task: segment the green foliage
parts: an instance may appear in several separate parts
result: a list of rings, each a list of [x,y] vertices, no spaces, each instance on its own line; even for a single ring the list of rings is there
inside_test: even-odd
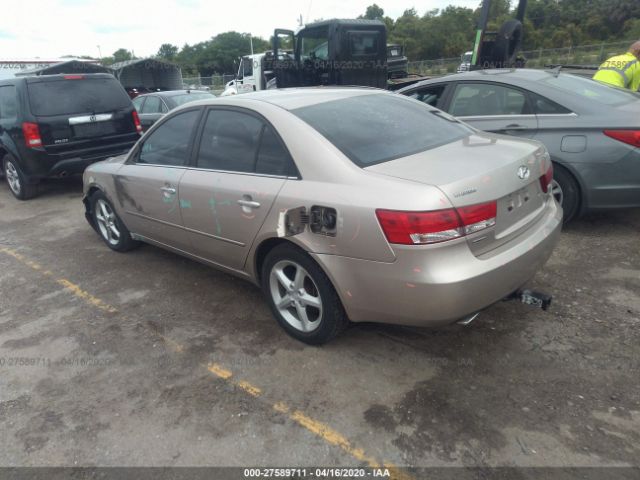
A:
[[[173,61],[178,53],[179,49],[178,47],[171,44],[166,43],[161,45],[156,56],[161,59],[169,61]]]
[[[524,38],[523,51],[550,49],[618,41],[626,39],[640,39],[640,0],[528,0],[524,28]],[[396,20],[384,15],[384,10],[374,2],[359,18],[381,20],[387,25],[388,42],[402,44],[410,61],[427,59],[452,58],[472,49],[480,10],[450,5],[442,10],[434,9],[421,14],[414,8],[407,9]],[[235,73],[237,58],[251,53],[249,35],[232,31],[219,34],[209,40],[190,45],[186,44],[181,48],[168,44],[160,45],[157,57],[178,63],[182,68],[184,75],[199,75],[206,76]],[[515,16],[518,0],[492,0],[488,29],[497,30],[504,21]],[[120,48],[110,57],[103,59],[107,64],[133,58],[133,52]],[[258,37],[252,37],[254,53],[260,53],[271,49],[270,42]],[[546,59],[530,59],[529,65],[548,63]],[[598,58],[585,58],[583,60],[597,62]],[[440,68],[446,72],[453,67],[448,66]],[[572,60],[582,60],[582,57],[572,57]]]

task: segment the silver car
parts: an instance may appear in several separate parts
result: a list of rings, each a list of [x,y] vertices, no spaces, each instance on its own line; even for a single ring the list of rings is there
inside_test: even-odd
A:
[[[428,80],[406,87],[398,92],[439,108],[481,130],[539,140],[547,147],[554,163],[554,194],[563,207],[565,223],[589,210],[640,206],[640,98],[640,94],[615,88],[584,78],[555,71],[517,69],[475,71]]]
[[[351,322],[381,322],[417,325],[443,325],[471,315],[504,298],[524,285],[548,259],[559,237],[563,212],[549,191],[553,171],[546,148],[537,142],[481,133],[438,110],[403,96],[373,89],[321,88],[267,91],[188,104],[173,111],[154,125],[128,154],[89,166],[84,175],[84,200],[87,218],[111,250],[127,251],[141,241],[165,248],[251,281],[261,287],[278,322],[291,336],[308,343],[326,343]]]

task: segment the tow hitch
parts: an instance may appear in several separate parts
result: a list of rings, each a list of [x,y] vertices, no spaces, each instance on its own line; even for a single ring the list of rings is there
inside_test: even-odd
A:
[[[552,301],[552,296],[541,292],[534,291],[534,290],[525,289],[523,290],[518,290],[504,300],[519,300],[521,303],[539,308],[546,311],[550,305]]]

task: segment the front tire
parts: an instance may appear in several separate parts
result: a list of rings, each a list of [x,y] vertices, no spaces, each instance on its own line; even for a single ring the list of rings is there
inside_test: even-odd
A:
[[[326,343],[336,337],[348,326],[349,322],[341,302],[330,280],[318,265],[302,250],[290,244],[280,244],[273,249],[266,255],[261,274],[262,288],[273,314],[280,325],[290,336],[310,345],[318,345]]]
[[[14,157],[8,155],[4,157],[3,166],[3,170],[6,182],[12,194],[19,200],[27,200],[36,196],[38,192],[37,185],[28,183],[23,173]]]
[[[102,192],[98,191],[90,197],[91,213],[94,224],[98,233],[106,245],[111,249],[118,252],[125,252],[136,247],[139,243],[132,239],[129,231],[116,213],[111,203]]]
[[[563,208],[564,214],[563,223],[567,224],[576,217],[580,209],[581,202],[579,185],[572,175],[563,168],[554,163],[554,169],[553,180],[551,186],[553,196]]]

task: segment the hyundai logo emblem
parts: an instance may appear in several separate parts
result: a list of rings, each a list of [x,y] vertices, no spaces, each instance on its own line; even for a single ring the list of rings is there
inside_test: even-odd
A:
[[[517,175],[521,180],[525,180],[529,178],[530,174],[530,169],[526,166],[523,165],[518,168]]]
[[[95,115],[91,115],[89,116],[89,120],[92,124],[93,123],[97,122],[97,117]]]

